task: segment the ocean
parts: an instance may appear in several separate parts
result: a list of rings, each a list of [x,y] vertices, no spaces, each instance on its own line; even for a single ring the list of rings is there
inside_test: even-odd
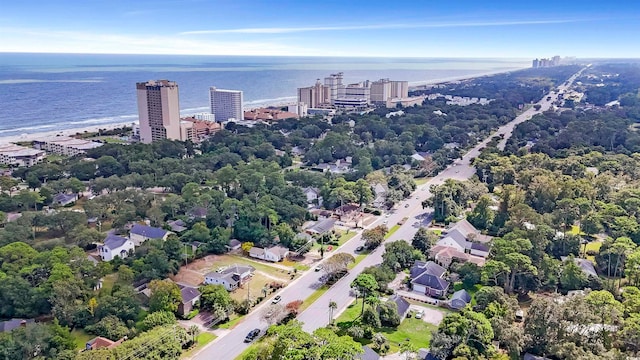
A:
[[[245,105],[251,107],[295,101],[297,87],[309,86],[331,73],[344,72],[344,81],[348,83],[385,78],[408,81],[413,84],[441,81],[462,77],[519,69],[530,66],[529,59],[411,58],[344,58],[296,57],[201,56],[63,54],[0,53],[0,137],[39,133],[137,121],[137,111],[135,83],[155,79],[169,79],[179,84],[181,110],[185,114],[208,111],[208,90],[211,85],[220,88],[244,90]]]

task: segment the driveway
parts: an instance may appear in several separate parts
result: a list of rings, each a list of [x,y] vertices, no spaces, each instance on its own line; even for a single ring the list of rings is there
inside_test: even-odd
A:
[[[430,324],[436,325],[436,326],[440,324],[444,317],[446,315],[444,311],[440,311],[440,310],[429,307],[417,305],[410,305],[410,311],[414,311],[416,312],[420,311],[424,311],[424,314],[422,318],[423,321]]]

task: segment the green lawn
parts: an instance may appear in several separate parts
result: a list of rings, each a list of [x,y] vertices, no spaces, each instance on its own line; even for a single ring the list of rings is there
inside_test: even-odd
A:
[[[289,279],[288,271],[277,267],[271,266],[262,262],[254,261],[242,256],[232,255],[222,255],[217,257],[211,269],[215,271],[218,267],[225,267],[230,266],[235,264],[244,265],[249,265],[253,267],[257,270],[261,271],[273,276],[280,278],[284,281]]]
[[[440,236],[442,235],[442,231],[444,230],[441,229],[430,229],[430,231],[431,231],[437,235]]]
[[[340,246],[348,241],[352,238],[358,233],[354,231],[348,231],[341,234],[341,235],[338,240]]]
[[[112,289],[118,277],[117,273],[112,273],[102,278],[103,281],[101,290],[99,291],[103,294],[111,294]]]
[[[427,323],[421,319],[409,318],[405,318],[397,328],[393,328],[383,327],[375,330],[381,333],[389,340],[390,348],[389,353],[394,353],[398,351],[401,343],[408,340],[418,348],[428,348],[431,337],[431,332],[437,329],[436,326]],[[337,318],[335,323],[342,331],[346,331],[359,317],[361,313],[362,300],[359,299],[348,306],[342,314]],[[370,340],[364,339],[357,340],[365,345],[370,343]]]
[[[238,315],[237,313],[233,313],[230,317],[230,320],[227,322],[216,326],[217,328],[224,329],[231,329],[237,325],[246,315]]]
[[[76,349],[85,349],[86,345],[87,342],[95,337],[95,336],[87,333],[84,329],[77,328],[71,331],[71,335],[74,339],[75,345],[76,345]]]
[[[355,261],[354,263],[350,263],[347,268],[350,270],[352,269],[362,261],[369,253],[368,251],[359,254],[355,256]]]
[[[598,241],[594,241],[587,243],[584,249],[585,252],[593,251],[597,253],[598,253],[602,245],[602,242]],[[595,263],[595,256],[593,256],[587,255],[586,258],[591,261]]]
[[[423,177],[421,178],[415,178],[414,180],[417,186],[423,185],[424,184],[433,178],[429,177]]]
[[[314,291],[310,296],[303,300],[303,302],[299,309],[299,313],[300,313],[306,309],[317,300],[325,293],[330,289],[326,286],[322,286],[322,287]]]
[[[197,336],[196,341],[196,345],[183,354],[183,358],[188,358],[192,356],[195,352],[217,338],[214,334],[207,332],[202,332]]]
[[[393,235],[400,227],[402,225],[394,225],[387,233],[384,238],[387,239]]]

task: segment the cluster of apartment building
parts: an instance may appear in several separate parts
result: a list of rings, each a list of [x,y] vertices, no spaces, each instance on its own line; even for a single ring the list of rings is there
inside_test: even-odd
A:
[[[148,143],[165,139],[173,140],[198,142],[222,129],[222,123],[231,120],[241,120],[243,116],[242,104],[243,100],[243,92],[236,90],[228,90],[211,87],[209,92],[211,112],[197,114],[190,117],[181,117],[179,102],[179,87],[175,81],[163,80],[152,80],[145,82],[136,83],[139,121],[139,137],[141,142]]]
[[[89,150],[102,146],[103,143],[81,139],[65,136],[53,136],[51,137],[47,137],[34,140],[33,145],[35,149],[41,150],[52,153],[68,156],[74,156],[86,153]]]
[[[556,66],[560,65],[561,61],[561,60],[560,56],[556,55],[551,58],[543,58],[539,59],[537,58],[532,61],[532,68],[539,68]]]
[[[0,144],[0,164],[15,167],[30,167],[42,161],[46,155],[43,150],[35,149],[17,145],[9,143],[10,144]]]
[[[360,110],[368,108],[372,105],[383,105],[389,107],[395,106],[395,103],[408,98],[408,90],[409,86],[407,81],[395,81],[387,79],[381,79],[377,81],[372,81],[366,80],[362,82],[349,84],[343,84],[344,74],[340,72],[325,77],[322,83],[319,78],[313,86],[298,88],[297,93],[298,104],[296,106],[297,112],[299,116],[306,116],[308,109],[326,108],[331,108],[351,110]]]

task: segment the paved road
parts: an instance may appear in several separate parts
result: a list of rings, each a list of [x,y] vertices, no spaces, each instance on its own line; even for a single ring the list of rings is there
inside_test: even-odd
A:
[[[529,119],[534,115],[548,109],[553,101],[553,93],[544,96],[540,102],[541,108],[538,112],[532,107],[521,114],[508,124],[500,127],[497,131],[468,152],[464,156],[428,182],[418,187],[412,197],[398,204],[396,209],[387,217],[382,217],[368,227],[374,227],[381,224],[386,220],[389,227],[406,217],[409,219],[386,241],[410,240],[421,225],[427,225],[430,221],[431,212],[422,208],[421,202],[431,196],[430,186],[443,183],[447,179],[465,180],[473,176],[475,169],[469,164],[495,135],[504,134],[504,140],[511,136],[514,126]],[[350,295],[350,285],[353,280],[364,268],[381,263],[385,246],[381,246],[363,260],[308,308],[299,315],[298,319],[304,323],[304,329],[310,332],[329,323],[328,303],[334,300],[338,306],[337,313],[343,310],[354,300]],[[264,331],[268,327],[267,323],[261,320],[261,309],[271,304],[267,301],[253,311],[229,333],[203,349],[192,358],[199,360],[210,359],[233,360],[249,346],[243,342],[245,335],[253,329],[258,328]],[[283,304],[300,299],[304,300],[321,286],[320,278],[324,272],[308,271],[279,292]],[[355,249],[364,243],[359,233],[338,250],[356,255]],[[567,86],[558,86],[559,90],[566,90],[580,73],[571,76]],[[552,96],[551,101],[546,100],[547,96]]]

